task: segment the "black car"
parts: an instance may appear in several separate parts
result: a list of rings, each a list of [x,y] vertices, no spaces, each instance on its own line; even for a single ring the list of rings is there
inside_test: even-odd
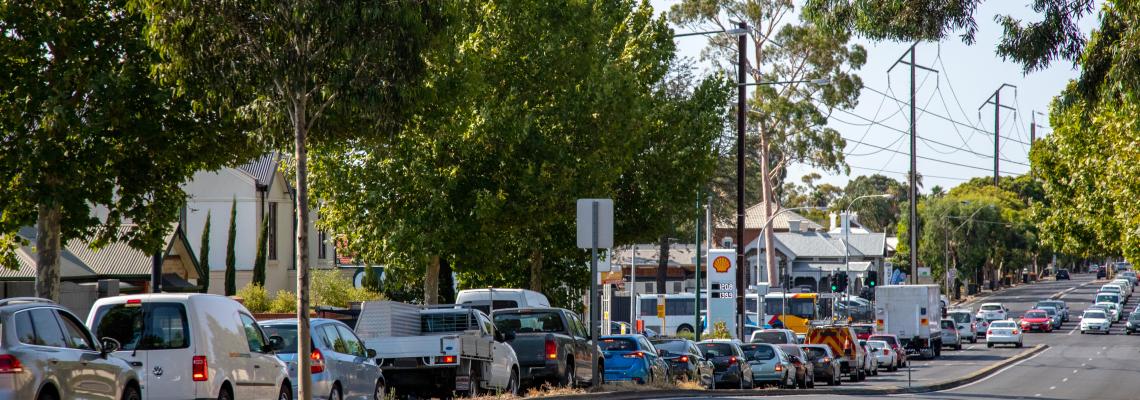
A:
[[[700,342],[697,345],[703,356],[714,364],[714,387],[721,387],[745,389],[750,389],[754,387],[752,370],[739,344],[735,341],[720,339],[713,339]]]
[[[1055,280],[1070,280],[1069,273],[1069,271],[1065,269],[1061,269],[1056,272]]]
[[[1096,269],[1096,273],[1097,279],[1105,279],[1107,276],[1107,266],[1103,266],[1105,267],[1099,267]]]
[[[1125,330],[1125,335],[1130,335],[1140,330],[1140,310],[1134,311],[1128,315]]]
[[[814,381],[823,381],[828,383],[828,385],[840,385],[842,380],[840,361],[834,357],[829,346],[825,345],[800,345],[808,360],[813,366]]]
[[[663,351],[662,358],[668,362],[670,369],[670,374],[674,379],[698,382],[705,387],[710,388],[714,387],[714,367],[711,361],[706,359],[693,341],[680,338],[662,338],[650,340],[652,344],[659,350]]]
[[[787,344],[782,345],[777,345],[782,351],[790,356],[789,358],[796,366],[797,371],[796,382],[798,387],[802,389],[810,388],[814,388],[815,382],[813,363],[811,363],[806,354],[799,345]]]

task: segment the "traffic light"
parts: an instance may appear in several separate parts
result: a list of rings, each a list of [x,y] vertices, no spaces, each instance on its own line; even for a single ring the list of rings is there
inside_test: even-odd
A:
[[[839,292],[839,284],[837,278],[834,274],[830,275],[829,275],[828,279],[830,283],[830,289],[832,293]]]
[[[837,280],[838,285],[837,292],[846,292],[848,285],[848,276],[846,272],[839,272]]]
[[[877,271],[869,271],[868,274],[867,283],[869,287],[874,288],[877,284],[877,280],[878,276]]]

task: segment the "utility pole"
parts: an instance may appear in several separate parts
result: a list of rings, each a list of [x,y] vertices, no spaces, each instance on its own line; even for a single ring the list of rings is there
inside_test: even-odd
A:
[[[1002,83],[993,93],[979,108],[979,112],[983,108],[990,104],[994,104],[994,165],[993,180],[994,186],[999,186],[1000,171],[999,167],[1000,153],[1000,149],[999,145],[1000,139],[1000,110],[1003,108],[1016,111],[1013,107],[1001,105],[1001,90],[1006,87],[1012,87],[1016,93],[1017,87],[1007,83]]]
[[[744,336],[745,295],[744,288],[745,284],[744,277],[745,262],[744,245],[745,213],[745,197],[744,176],[745,154],[746,116],[747,107],[746,100],[747,87],[741,84],[747,81],[748,64],[747,55],[747,35],[740,35],[738,41],[737,84],[738,82],[737,121],[737,211],[736,240],[735,242],[737,259],[736,278],[736,297],[737,338],[743,340]],[[739,22],[738,28],[747,31],[749,26],[743,22]]]
[[[701,296],[701,267],[702,253],[701,248],[702,226],[703,212],[701,202],[701,191],[698,189],[696,199],[696,210],[697,210],[695,234],[695,251],[694,268],[695,282],[694,321],[693,326],[694,332],[694,339],[699,340],[701,328],[700,326],[701,314],[700,310]]]
[[[1035,116],[1042,113],[1035,111],[1031,112],[1030,137],[1030,148],[1031,150],[1036,138],[1036,129],[1041,126],[1038,125],[1035,120]],[[1035,179],[1035,174],[1034,169],[1030,168],[1031,179]],[[1035,264],[1036,262],[1036,256],[1035,258]]]
[[[917,65],[915,61],[915,50],[918,42],[914,42],[908,49],[888,70],[888,75],[893,68],[899,64],[909,65],[910,85],[910,168],[908,176],[909,184],[908,194],[909,206],[909,229],[910,275],[912,284],[917,284],[917,262],[918,240],[917,203],[917,168],[916,145],[917,141],[916,122],[916,93],[915,80],[916,68],[938,73],[935,69]],[[909,53],[909,62],[903,60]]]

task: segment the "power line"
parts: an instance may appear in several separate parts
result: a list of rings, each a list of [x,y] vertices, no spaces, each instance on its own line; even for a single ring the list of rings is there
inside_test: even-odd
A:
[[[851,166],[851,168],[877,172],[895,174],[903,176],[909,176],[909,172],[903,172],[881,169],[868,168],[868,167]],[[974,178],[964,178],[943,176],[931,175],[920,174],[921,177],[926,178],[944,179],[949,180],[963,181],[964,182],[970,180]]]
[[[921,159],[952,165],[984,171],[990,171],[992,169],[950,161],[917,155],[915,156]],[[893,152],[897,154],[909,154],[903,152],[867,143],[853,140],[855,139],[844,138],[847,140],[854,141],[858,143],[862,143],[863,145],[884,150]]]
[[[945,116],[920,108],[917,109],[949,122],[969,128],[989,135],[993,135],[993,133],[961,122]],[[894,97],[887,93],[869,86],[864,85],[863,88],[884,96],[902,104],[908,104]],[[1001,138],[1025,144],[1024,142],[1012,137],[1005,136],[1001,136]]]

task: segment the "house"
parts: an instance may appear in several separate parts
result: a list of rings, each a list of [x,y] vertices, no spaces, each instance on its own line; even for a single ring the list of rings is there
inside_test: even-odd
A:
[[[658,272],[661,246],[657,244],[637,244],[639,245],[617,247],[613,251],[613,258],[608,262],[611,276],[621,276],[623,289],[620,293],[627,296],[631,279],[636,277],[636,290],[638,294],[658,293],[656,276]],[[696,246],[692,244],[670,244],[669,248],[665,284],[662,293],[669,294],[691,292],[695,291],[697,268],[695,264]],[[599,266],[599,271],[605,271],[604,266]]]
[[[883,267],[887,255],[886,234],[853,230],[847,234],[843,230],[824,232],[799,229],[794,221],[787,232],[774,232],[773,242],[779,274],[785,277],[781,282],[791,281],[792,287],[808,286],[817,291],[829,291],[830,280],[829,276],[840,271],[849,271],[849,277],[856,292],[861,289],[869,271],[877,271],[880,277],[885,277]],[[764,240],[754,240],[745,247],[745,253],[751,270],[759,269],[762,282],[767,280],[765,263],[766,255]],[[850,259],[849,264],[844,261]]]
[[[776,214],[769,228],[774,232],[788,232],[792,224],[798,224],[798,228],[807,231],[825,231],[824,227],[802,215],[791,211],[787,211]],[[745,216],[744,243],[751,243],[759,236],[766,221],[765,202],[761,202],[746,209]],[[730,219],[717,221],[713,234],[715,244],[721,247],[734,247],[730,244],[736,240],[736,217]],[[773,207],[774,214],[783,208],[778,205]],[[731,245],[725,246],[726,241]]]
[[[262,222],[269,219],[265,287],[271,294],[283,289],[296,291],[295,192],[287,176],[281,171],[282,157],[277,153],[268,153],[240,166],[212,171],[199,171],[182,187],[188,197],[182,220],[195,255],[201,252],[201,237],[208,214],[211,221],[209,244],[210,293],[224,294],[225,265],[228,233],[232,205],[236,208],[235,227],[236,286],[240,288],[252,281],[252,270],[257,251],[257,240]],[[326,233],[315,228],[317,213],[312,209],[308,227],[310,266],[314,268],[333,267],[335,254],[331,241]]]

